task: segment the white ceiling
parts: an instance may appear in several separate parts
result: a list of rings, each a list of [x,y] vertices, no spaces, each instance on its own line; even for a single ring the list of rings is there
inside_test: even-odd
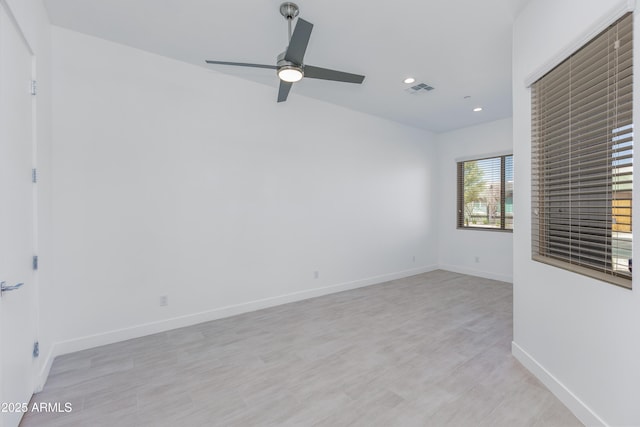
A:
[[[528,0],[396,0],[392,2],[372,2],[368,0],[297,0],[301,17],[314,24],[305,59],[306,64],[366,75],[362,86],[307,78],[295,84],[287,102],[294,103],[299,94],[436,132],[440,132],[511,116],[511,27],[514,18]],[[279,10],[280,0],[45,0],[53,24],[205,67],[215,72],[222,72],[273,86],[273,97],[276,102],[278,80],[273,70],[204,64],[204,59],[271,64],[275,64],[277,54],[285,49],[287,42],[287,25]],[[418,95],[407,93],[403,79],[408,76],[433,86],[435,90]],[[477,114],[471,110],[477,105],[485,109]]]

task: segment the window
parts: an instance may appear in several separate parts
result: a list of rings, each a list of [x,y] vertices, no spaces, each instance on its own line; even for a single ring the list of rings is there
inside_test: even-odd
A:
[[[632,100],[632,14],[627,14],[533,84],[531,88],[532,102],[532,259],[622,286],[631,288],[632,197],[633,141]]]
[[[513,230],[513,155],[495,157],[465,161],[457,163],[458,171],[458,207],[457,224],[458,228],[500,230]]]

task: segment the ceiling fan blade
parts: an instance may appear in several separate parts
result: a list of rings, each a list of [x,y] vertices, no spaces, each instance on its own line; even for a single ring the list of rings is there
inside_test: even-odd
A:
[[[274,65],[255,64],[251,63],[229,62],[224,61],[220,61],[206,60],[206,63],[211,64],[218,64],[236,66],[254,67],[259,68],[273,69],[277,69],[278,67]]]
[[[304,68],[304,77],[344,82],[351,83],[361,84],[364,80],[365,76],[318,67],[305,65]]]
[[[293,84],[289,82],[285,82],[281,80],[280,83],[277,103],[286,101],[290,90]]]
[[[303,59],[305,54],[310,37],[313,26],[314,25],[303,19],[298,18],[297,22],[289,43],[284,59],[295,64],[299,65],[303,63]]]

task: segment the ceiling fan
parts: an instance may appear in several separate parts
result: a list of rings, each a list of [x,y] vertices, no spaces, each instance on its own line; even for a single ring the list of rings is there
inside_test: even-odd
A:
[[[276,65],[271,65],[222,61],[206,60],[206,63],[271,69],[275,69],[280,80],[277,102],[282,102],[286,100],[293,83],[300,81],[303,77],[351,83],[361,84],[366,76],[338,71],[304,64],[303,60],[313,26],[314,25],[299,17],[292,35],[291,31],[292,21],[300,13],[297,4],[286,2],[280,5],[280,12],[288,23],[288,46],[286,50],[277,56]]]

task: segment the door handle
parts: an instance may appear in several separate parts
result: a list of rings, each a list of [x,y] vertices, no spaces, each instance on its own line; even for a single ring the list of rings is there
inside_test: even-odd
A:
[[[22,285],[23,287],[24,283],[17,283],[16,285],[10,286],[6,285],[6,283],[7,282],[3,281],[1,282],[0,283],[0,295],[5,292],[13,291],[19,289]]]

